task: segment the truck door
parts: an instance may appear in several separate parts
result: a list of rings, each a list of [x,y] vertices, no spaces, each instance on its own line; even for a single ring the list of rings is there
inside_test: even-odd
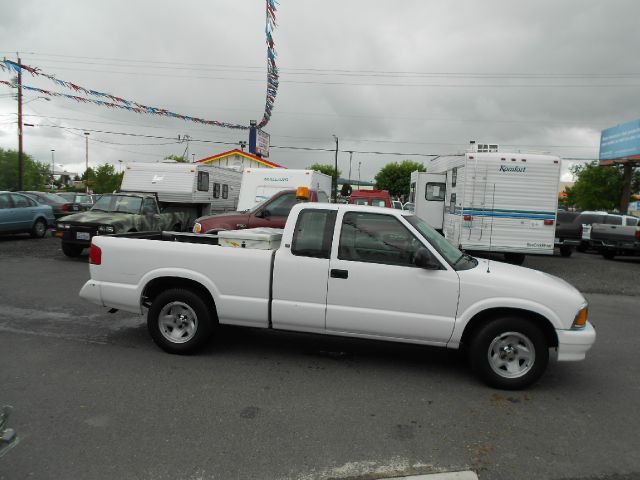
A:
[[[423,188],[418,188],[417,192],[424,191],[424,196],[415,199],[415,209],[416,215],[425,221],[436,230],[442,230],[443,226],[444,209],[446,194],[446,176],[444,173],[440,174],[432,174],[428,173],[419,175],[418,180],[424,183]]]
[[[312,209],[304,209],[299,212],[291,245],[284,245],[276,253],[273,276],[272,327],[280,329],[323,332],[325,327],[325,316],[330,255],[336,215],[336,210]]]
[[[447,266],[441,270],[427,270],[413,265],[413,255],[424,244],[406,225],[392,215],[351,211],[338,218],[341,226],[337,248],[332,249],[327,296],[326,330],[335,332],[350,333],[362,336],[404,339],[443,345],[449,340],[454,327],[459,291],[459,279],[457,273]]]

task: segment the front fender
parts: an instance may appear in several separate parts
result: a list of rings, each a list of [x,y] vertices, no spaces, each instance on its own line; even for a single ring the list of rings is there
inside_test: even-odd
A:
[[[507,297],[495,297],[483,299],[465,307],[464,310],[458,312],[453,332],[447,346],[451,348],[458,348],[464,331],[471,320],[477,315],[487,310],[494,309],[508,309],[521,310],[535,313],[545,318],[550,322],[554,329],[558,330],[563,328],[563,323],[556,313],[548,307],[532,300]]]

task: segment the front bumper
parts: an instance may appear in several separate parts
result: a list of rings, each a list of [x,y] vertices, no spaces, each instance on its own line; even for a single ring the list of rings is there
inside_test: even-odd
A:
[[[588,350],[593,346],[596,338],[596,332],[592,324],[588,321],[583,329],[567,330],[557,330],[558,342],[558,361],[578,361],[584,359]]]

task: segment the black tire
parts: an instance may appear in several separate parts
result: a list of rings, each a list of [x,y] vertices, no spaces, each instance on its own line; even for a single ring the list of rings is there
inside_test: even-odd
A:
[[[177,223],[179,224],[174,225],[172,231],[177,232],[181,232],[182,230],[181,224]]]
[[[506,262],[507,262],[514,265],[522,265],[524,262],[525,258],[525,254],[519,253],[506,252],[504,255]]]
[[[175,288],[164,291],[155,298],[147,314],[147,326],[150,334],[156,344],[166,352],[176,354],[192,354],[206,344],[212,333],[214,324],[211,309],[200,295],[191,290],[180,288]]]
[[[588,245],[586,242],[581,242],[576,248],[577,251],[583,253],[587,251]]]
[[[469,359],[472,370],[488,385],[496,388],[508,390],[516,390],[525,388],[536,382],[545,371],[549,360],[549,345],[542,330],[531,321],[517,317],[503,317],[492,321],[480,327],[473,335],[468,352]],[[514,368],[511,373],[507,368]]]
[[[80,256],[84,248],[81,246],[76,245],[64,242],[63,241],[61,245],[63,253],[67,256],[71,258],[75,258]]]
[[[560,253],[562,257],[570,257],[572,254],[573,249],[569,246],[563,245],[564,246],[560,246]]]
[[[613,251],[607,250],[603,250],[602,253],[603,257],[608,260],[613,260],[615,256],[615,252]]]
[[[34,222],[34,223],[30,232],[30,236],[33,238],[42,238],[46,235],[47,225],[46,221],[40,218]]]

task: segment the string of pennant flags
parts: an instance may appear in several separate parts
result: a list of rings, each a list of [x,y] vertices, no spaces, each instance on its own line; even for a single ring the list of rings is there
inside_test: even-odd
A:
[[[232,129],[247,130],[249,126],[213,120],[208,120],[196,117],[179,114],[162,108],[149,106],[111,94],[84,87],[65,80],[58,79],[55,75],[49,74],[36,67],[26,65],[6,59],[0,60],[0,69],[13,73],[27,72],[34,77],[43,77],[49,79],[57,85],[85,95],[85,97],[58,92],[25,85],[21,86],[26,90],[53,97],[64,98],[82,103],[86,103],[143,114],[159,115],[196,123]],[[267,49],[267,85],[266,100],[263,118],[258,124],[259,129],[263,127],[270,121],[279,84],[279,75],[276,63],[276,53],[272,34],[276,26],[276,19],[275,15],[277,2],[273,0],[266,0],[266,24],[265,29]],[[8,81],[0,80],[0,84],[14,88],[18,86]],[[97,99],[87,97],[96,97]]]

